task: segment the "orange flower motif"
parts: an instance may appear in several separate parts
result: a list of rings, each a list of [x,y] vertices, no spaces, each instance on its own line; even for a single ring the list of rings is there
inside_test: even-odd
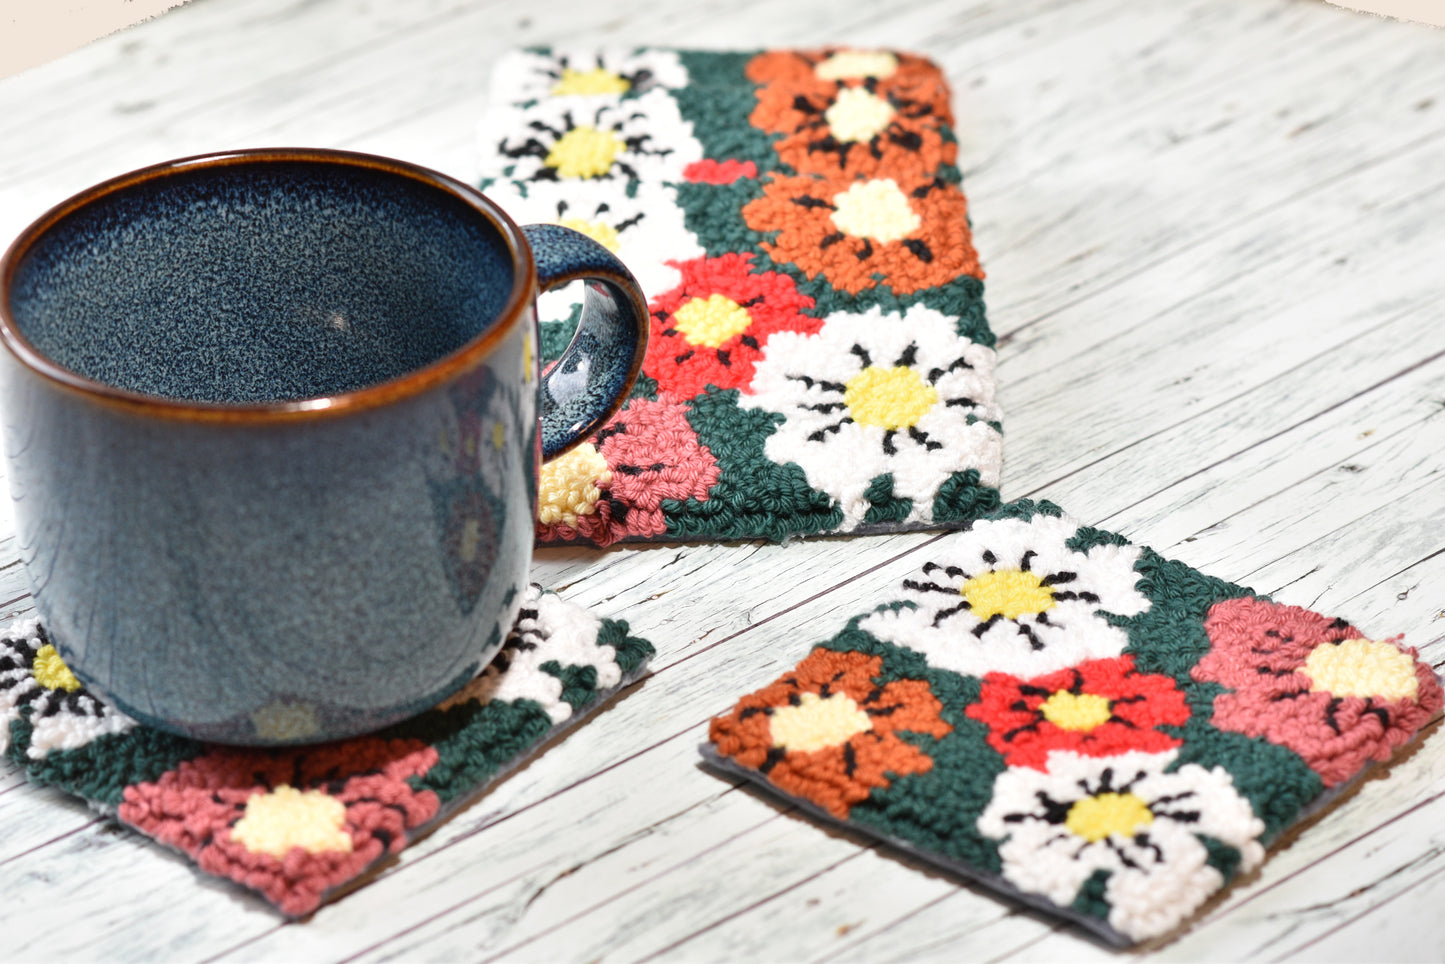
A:
[[[820,647],[775,683],[740,700],[730,714],[712,720],[709,735],[719,754],[760,771],[787,793],[811,801],[839,819],[847,819],[852,806],[867,799],[873,789],[885,787],[900,776],[928,772],[934,762],[918,748],[898,737],[901,730],[942,738],[953,729],[939,717],[942,707],[925,680],[898,680],[879,687],[874,681],[882,669],[882,657],[830,650]]]
[[[942,127],[951,124],[948,84],[935,66],[922,58],[890,51],[829,48],[815,51],[780,51],[761,54],[748,63],[747,76],[758,84],[757,103],[749,122],[759,130],[786,135],[774,145],[780,159],[799,173],[870,175],[878,171],[927,175],[956,160],[957,146],[943,137]]]
[[[946,90],[939,96],[940,87],[910,88],[883,85],[871,78],[856,86],[840,83],[797,88],[781,85],[758,88],[758,103],[750,117],[750,124],[762,130],[785,135],[773,145],[781,161],[800,173],[816,173],[830,176],[888,174],[932,175],[940,166],[956,162],[957,144],[944,139],[942,128],[947,122]]]
[[[766,86],[799,89],[817,89],[829,85],[858,84],[873,80],[885,91],[932,88],[936,91],[937,109],[946,119],[948,92],[945,79],[936,66],[923,57],[894,51],[839,48],[826,48],[815,50],[765,52],[751,59],[744,72],[750,81]]]
[[[853,295],[883,283],[901,295],[944,284],[964,273],[983,278],[968,226],[966,201],[959,187],[942,179],[913,176],[852,179],[811,175],[773,177],[764,187],[764,195],[744,205],[743,216],[750,229],[776,234],[760,245],[774,260],[795,264],[811,278],[823,275],[834,287]]]

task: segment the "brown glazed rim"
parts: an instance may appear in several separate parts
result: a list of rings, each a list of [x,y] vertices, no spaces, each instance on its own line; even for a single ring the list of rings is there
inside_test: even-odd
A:
[[[311,148],[265,148],[228,151],[187,157],[137,169],[88,188],[53,207],[23,231],[0,260],[0,341],[24,367],[50,382],[94,401],[138,415],[188,421],[259,425],[327,418],[398,402],[448,382],[474,368],[503,342],[524,314],[537,285],[535,262],[519,228],[504,212],[475,189],[441,173],[400,160],[356,152]],[[15,270],[33,245],[49,230],[70,215],[108,195],[179,173],[271,162],[297,162],[347,166],[379,171],[413,180],[456,196],[489,221],[506,245],[514,265],[513,287],[502,309],[484,331],[459,348],[425,366],[386,381],[334,395],[266,403],[226,404],[170,399],[111,386],[62,367],[35,348],[21,333],[10,313],[10,292]]]

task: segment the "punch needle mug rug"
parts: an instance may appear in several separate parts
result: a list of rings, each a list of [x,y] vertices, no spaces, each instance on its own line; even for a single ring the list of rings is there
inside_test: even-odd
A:
[[[518,51],[502,59],[493,75],[491,106],[481,125],[482,188],[520,222],[558,222],[600,240],[632,268],[649,298],[653,324],[642,378],[624,410],[593,439],[543,469],[538,543],[706,540],[898,531],[954,524],[997,506],[1002,430],[994,390],[994,338],[984,317],[981,271],[972,245],[945,80],[936,65],[915,55],[882,51],[727,53],[645,49],[595,52]],[[560,355],[576,328],[576,315],[550,316],[543,302],[542,355],[548,361]]]
[[[1080,525],[1049,504],[1019,503],[926,547],[888,596],[822,641],[789,672],[712,721],[703,754],[712,765],[788,798],[824,821],[839,822],[1034,907],[1065,917],[1119,946],[1169,934],[1236,876],[1257,868],[1271,842],[1413,739],[1442,706],[1442,689],[1432,669],[1398,639],[1376,639],[1344,620],[1279,603],[1160,556],[1117,535]]]
[[[517,623],[496,658],[473,682],[433,709],[375,734],[322,744],[271,749],[210,745],[141,726],[88,693],[62,660],[37,620],[14,623],[0,631],[0,753],[22,768],[30,782],[54,787],[85,800],[92,808],[190,858],[201,870],[257,892],[289,917],[303,916],[437,825],[557,735],[578,725],[612,695],[641,676],[654,649],[629,633],[626,622],[600,618],[534,585],[528,589]],[[257,728],[282,740],[315,724],[304,709],[277,707]]]

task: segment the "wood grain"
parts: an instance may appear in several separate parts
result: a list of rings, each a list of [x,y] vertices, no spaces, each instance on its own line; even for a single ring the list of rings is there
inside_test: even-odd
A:
[[[847,43],[909,47],[938,59],[953,85],[963,169],[996,332],[1006,435],[1005,495],[1043,497],[1187,562],[1290,602],[1342,613],[1371,634],[1402,632],[1438,666],[1445,664],[1445,323],[1445,34],[1415,25],[1376,20],[1310,0],[1021,0],[1017,3],[715,0],[515,5],[485,0],[201,0],[0,84],[0,235],[6,240],[47,207],[93,181],[162,158],[235,147],[294,143],[388,153],[473,178],[475,130],[494,58],[516,44],[638,43],[722,47]],[[780,672],[898,580],[933,534],[848,540],[538,552],[535,577],[601,613],[625,617],[659,648],[653,675],[339,901],[302,923],[286,924],[264,905],[0,765],[0,918],[7,957],[181,959],[1080,960],[1113,956],[1077,933],[799,815],[696,764],[707,718]],[[1445,896],[1445,750],[1435,726],[1418,747],[1281,844],[1259,872],[1232,887],[1175,940],[1138,955],[1170,960],[1439,959],[1445,946],[1420,920]],[[0,511],[0,616],[30,611],[8,515]]]

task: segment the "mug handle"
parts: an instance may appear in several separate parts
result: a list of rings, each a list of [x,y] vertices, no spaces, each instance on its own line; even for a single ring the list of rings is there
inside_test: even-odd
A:
[[[580,323],[570,345],[541,381],[539,409],[543,460],[554,458],[588,438],[620,409],[642,368],[650,327],[650,319],[646,298],[632,274],[606,247],[581,233],[558,225],[536,224],[521,227],[530,247],[537,270],[539,293],[576,280],[586,281],[586,291]]]

